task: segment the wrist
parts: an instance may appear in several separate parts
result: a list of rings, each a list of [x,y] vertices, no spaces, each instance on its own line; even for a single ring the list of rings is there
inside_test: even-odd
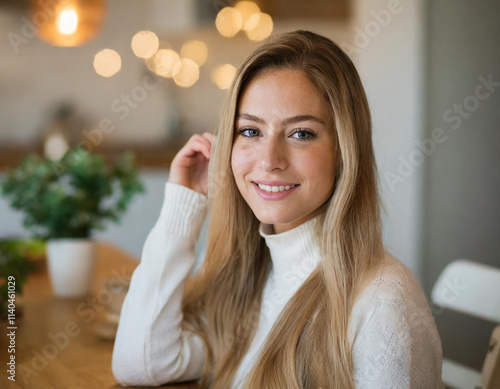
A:
[[[165,188],[165,193],[164,200],[160,216],[160,220],[166,230],[175,234],[187,237],[197,237],[200,232],[208,210],[208,197],[190,188],[178,183],[167,181]]]

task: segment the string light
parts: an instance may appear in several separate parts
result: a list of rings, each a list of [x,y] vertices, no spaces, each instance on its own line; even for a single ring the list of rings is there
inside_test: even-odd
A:
[[[242,16],[242,25],[243,30],[246,30],[246,23],[250,17],[254,14],[259,14],[260,10],[259,6],[255,3],[251,1],[239,1],[234,7],[235,9],[239,11]]]
[[[183,44],[182,48],[180,53],[182,58],[188,58],[196,62],[198,66],[202,66],[205,62],[207,58],[208,54],[208,50],[207,46],[203,41],[197,40],[192,40]]]
[[[192,60],[188,58],[181,58],[181,65],[178,70],[173,77],[174,80],[177,85],[183,87],[189,87],[193,85],[199,78],[199,68],[197,64]]]
[[[243,19],[241,13],[233,7],[223,7],[217,15],[215,24],[217,29],[222,36],[227,37],[232,37],[236,35],[242,28],[243,24]]]
[[[245,32],[247,36],[250,40],[257,41],[261,41],[270,36],[273,30],[273,22],[271,16],[265,13],[252,14],[245,25]]]
[[[110,49],[105,49],[95,54],[93,65],[96,72],[100,75],[104,77],[110,77],[117,73],[121,68],[121,58],[119,54],[115,51]]]
[[[151,58],[146,59],[146,63],[149,69],[158,75],[167,78],[172,78],[176,73],[179,69],[181,65],[181,61],[180,57],[178,53],[171,49],[159,49]]]
[[[149,58],[155,54],[158,50],[159,46],[159,40],[157,36],[154,32],[148,31],[138,31],[134,36],[131,43],[131,47],[135,55],[140,58]]]
[[[216,67],[212,73],[211,77],[213,82],[221,89],[227,89],[231,84],[233,80],[236,73],[236,69],[233,65],[229,64],[224,64]]]

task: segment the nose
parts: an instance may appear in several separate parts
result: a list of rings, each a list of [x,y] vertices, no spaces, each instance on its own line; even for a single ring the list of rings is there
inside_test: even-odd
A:
[[[260,166],[263,170],[270,171],[277,169],[284,170],[288,165],[288,159],[287,154],[286,147],[281,140],[274,138],[268,138],[261,146],[259,158],[260,162]]]

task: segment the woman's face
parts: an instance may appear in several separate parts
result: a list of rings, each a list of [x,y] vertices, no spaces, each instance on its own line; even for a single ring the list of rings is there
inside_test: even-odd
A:
[[[310,219],[319,212],[319,208],[331,194],[334,181],[335,142],[334,123],[329,113],[330,108],[328,104],[310,81],[301,71],[288,69],[278,69],[258,75],[250,81],[240,98],[236,114],[231,163],[236,183],[241,194],[259,221],[273,225],[275,233],[287,231]],[[257,184],[264,185],[262,190]],[[296,186],[287,190],[287,186]]]

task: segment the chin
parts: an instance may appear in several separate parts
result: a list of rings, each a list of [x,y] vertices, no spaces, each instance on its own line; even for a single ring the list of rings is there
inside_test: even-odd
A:
[[[290,216],[280,215],[273,215],[258,213],[254,212],[254,214],[259,221],[265,224],[287,224],[292,223],[295,219],[291,218]]]

